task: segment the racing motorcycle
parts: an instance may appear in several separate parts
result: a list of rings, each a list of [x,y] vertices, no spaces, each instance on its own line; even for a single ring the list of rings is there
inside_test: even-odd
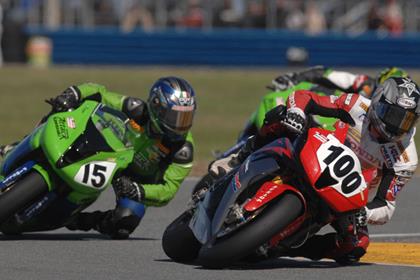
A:
[[[340,218],[350,216],[367,203],[368,199],[367,183],[372,179],[373,173],[368,171],[362,173],[360,162],[354,152],[344,144],[348,125],[338,121],[335,132],[318,127],[312,127],[296,138],[281,137],[251,154],[241,165],[213,183],[207,189],[203,188],[195,193],[188,209],[170,224],[165,230],[162,241],[164,252],[173,260],[179,262],[197,262],[203,266],[215,268],[226,267],[238,261],[284,255],[290,250],[298,248],[323,227],[336,221]]]
[[[23,232],[52,230],[64,226],[71,217],[93,203],[110,184],[115,176],[127,167],[132,160],[134,155],[131,139],[138,134],[130,123],[127,117],[121,112],[94,101],[85,101],[76,109],[72,111],[49,114],[44,122],[36,128],[28,135],[11,151],[7,155],[0,168],[0,231],[6,234],[18,234]]]
[[[280,91],[276,91],[273,87],[268,87],[271,91],[264,96],[254,112],[252,114],[239,136],[235,144],[224,152],[213,152],[216,159],[224,158],[233,153],[236,153],[245,143],[250,136],[257,134],[258,130],[263,126],[266,113],[268,112],[277,106],[286,104],[286,101],[289,95],[298,90],[309,90],[315,92],[321,96],[326,95],[338,96],[342,94],[342,91],[334,90],[312,83],[303,81],[288,89]],[[322,127],[330,130],[334,129],[334,125],[336,119],[327,117],[317,116],[311,116],[313,122]],[[195,186],[191,192],[194,193],[205,185],[210,183],[212,179],[210,175],[206,173]]]

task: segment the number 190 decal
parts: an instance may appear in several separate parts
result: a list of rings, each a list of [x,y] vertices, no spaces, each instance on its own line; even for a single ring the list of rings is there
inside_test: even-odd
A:
[[[361,175],[361,168],[359,160],[352,150],[339,142],[336,138],[331,135],[328,135],[329,141],[321,145],[317,152],[317,155],[323,175],[327,175],[333,179],[331,182],[336,182],[331,186],[347,197],[351,196],[355,193],[362,191],[366,188],[366,183],[364,179]]]
[[[74,178],[75,181],[83,185],[95,188],[96,189],[100,189],[107,185],[108,181],[114,170],[116,163],[105,161],[94,161],[87,164],[81,166],[79,170]]]

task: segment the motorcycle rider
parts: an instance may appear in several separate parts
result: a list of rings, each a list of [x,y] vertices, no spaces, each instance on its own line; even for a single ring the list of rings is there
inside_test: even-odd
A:
[[[390,67],[383,70],[374,78],[364,74],[359,74],[343,71],[338,71],[328,67],[322,66],[316,66],[297,72],[293,72],[280,75],[271,81],[271,85],[266,87],[275,92],[283,92],[294,89],[295,90],[302,89],[301,86],[304,82],[313,84],[312,88],[305,88],[305,89],[325,95],[339,95],[344,92],[347,93],[357,93],[369,98],[373,90],[386,79],[390,77],[409,77],[406,71],[397,67]],[[243,142],[249,137],[256,134],[260,127],[260,122],[257,118],[257,112],[254,112],[239,137],[237,142]],[[271,95],[276,96],[275,101],[266,100],[259,106],[265,106],[267,111],[276,105],[282,104],[286,101],[282,98],[278,98],[277,94],[269,93]]]
[[[68,87],[64,92],[48,101],[53,107],[53,112],[61,112],[74,109],[85,100],[93,100],[107,105],[126,114],[130,119],[130,125],[145,136],[137,139],[133,145],[135,152],[133,161],[112,184],[116,197],[116,205],[114,209],[106,211],[83,212],[75,215],[66,226],[71,230],[79,230],[88,231],[92,229],[116,239],[125,239],[132,233],[139,224],[145,212],[145,206],[164,206],[174,197],[180,186],[191,170],[193,158],[193,139],[190,130],[196,108],[195,94],[193,88],[186,80],[175,77],[161,77],[151,87],[147,101],[134,97],[125,96],[109,91],[103,85],[88,83]],[[10,150],[10,146],[5,148]]]
[[[328,67],[322,66],[315,66],[299,72],[293,72],[280,75],[272,80],[272,84],[271,88],[277,91],[281,91],[290,88],[303,81],[312,83],[326,87],[324,88],[339,90],[346,93],[357,93],[369,98],[376,87],[390,77],[402,77],[409,78],[408,73],[402,69],[394,66],[383,69],[376,77],[371,77],[365,74],[359,74],[343,71],[338,71]]]
[[[335,233],[314,236],[301,247],[291,251],[291,256],[302,256],[314,259],[318,259],[326,257],[332,258],[341,263],[351,263],[357,261],[365,254],[369,241],[366,224],[384,224],[390,220],[395,210],[396,204],[396,196],[412,177],[417,167],[417,153],[414,141],[415,126],[420,115],[420,90],[415,82],[407,77],[388,77],[376,87],[370,99],[358,94],[344,94],[339,97],[320,96],[310,91],[297,91],[290,95],[287,102],[287,113],[285,118],[277,114],[277,107],[267,114],[267,121],[258,137],[251,138],[245,147],[238,153],[217,161],[210,165],[209,171],[216,175],[227,172],[244,160],[249,153],[264,144],[264,138],[269,138],[270,133],[278,133],[280,122],[291,131],[297,134],[302,133],[307,125],[307,114],[318,114],[323,116],[339,118],[342,122],[337,125],[350,124],[346,140],[361,162],[362,169],[375,168],[377,173],[375,178],[368,184],[370,201],[356,216],[356,229],[349,222],[337,221],[347,227],[347,234],[341,236]]]

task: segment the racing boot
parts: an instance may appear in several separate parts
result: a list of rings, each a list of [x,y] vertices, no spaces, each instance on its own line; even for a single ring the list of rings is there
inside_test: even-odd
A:
[[[77,230],[86,231],[95,230],[103,234],[107,235],[113,239],[127,239],[129,236],[136,228],[139,224],[144,214],[144,209],[142,213],[135,209],[133,210],[128,207],[126,207],[119,205],[113,210],[109,210],[104,212],[100,211],[88,212],[83,212],[78,214],[66,224],[66,228],[70,230]]]

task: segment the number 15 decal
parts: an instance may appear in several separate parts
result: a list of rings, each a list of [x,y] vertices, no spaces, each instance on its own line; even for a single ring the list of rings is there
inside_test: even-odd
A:
[[[106,186],[115,168],[116,163],[105,161],[94,161],[87,164],[81,166],[79,170],[74,178],[75,181],[83,185],[95,188],[96,189],[100,189]]]

